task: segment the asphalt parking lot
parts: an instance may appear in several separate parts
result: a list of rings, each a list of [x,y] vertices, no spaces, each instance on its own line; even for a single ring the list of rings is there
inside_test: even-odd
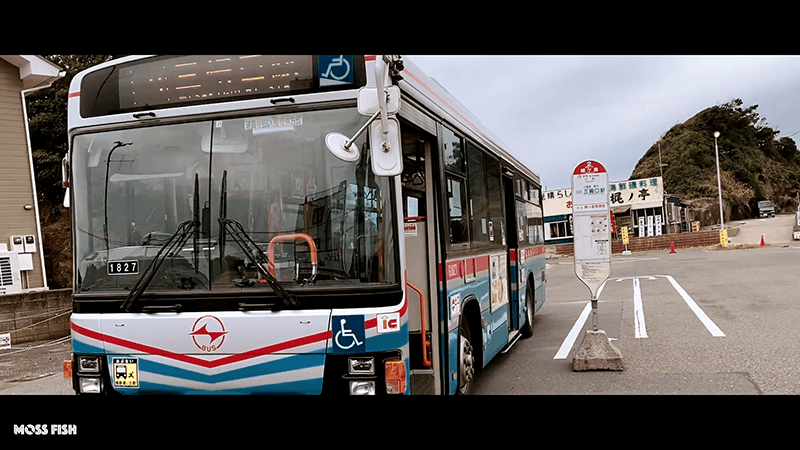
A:
[[[729,239],[731,244],[736,245],[760,245],[762,236],[763,236],[765,245],[776,245],[785,244],[793,241],[793,226],[796,222],[797,216],[795,212],[790,214],[781,214],[777,215],[773,218],[762,218],[733,221],[725,224],[726,228],[738,230],[735,234],[729,230]]]
[[[74,395],[70,381],[62,378],[62,361],[71,358],[71,342],[67,339],[61,342],[38,342],[15,345],[10,349],[0,350],[0,395]],[[800,246],[800,242],[792,240],[792,227],[796,220],[796,213],[778,215],[774,218],[754,219],[734,221],[724,224],[729,230],[730,248],[761,246],[762,236],[766,246],[774,247],[793,246]],[[741,254],[747,257],[747,252]]]

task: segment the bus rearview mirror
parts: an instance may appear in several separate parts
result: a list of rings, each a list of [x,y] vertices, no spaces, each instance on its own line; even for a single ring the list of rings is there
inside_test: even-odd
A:
[[[399,122],[395,117],[390,117],[385,121],[388,132],[384,133],[382,121],[376,120],[371,123],[370,128],[370,143],[372,164],[373,172],[379,176],[395,176],[401,174],[403,169],[402,158],[402,148],[400,142]]]
[[[360,114],[367,116],[371,116],[379,110],[380,106],[376,87],[362,87],[358,92],[358,96],[357,107]],[[399,112],[400,108],[400,89],[397,85],[384,88],[385,96],[386,110],[387,114],[395,114]]]
[[[344,161],[350,162],[358,160],[360,156],[360,152],[354,142],[355,139],[352,140],[343,134],[335,132],[331,132],[326,135],[325,142],[328,149],[334,156]]]

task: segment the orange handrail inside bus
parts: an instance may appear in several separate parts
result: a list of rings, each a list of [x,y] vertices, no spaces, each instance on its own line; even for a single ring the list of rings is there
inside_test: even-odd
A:
[[[294,233],[292,234],[287,234],[276,236],[269,242],[267,255],[268,257],[268,269],[271,274],[275,276],[274,249],[275,245],[282,242],[293,241],[300,239],[305,240],[310,249],[312,268],[312,281],[315,277],[317,272],[317,264],[318,260],[317,255],[317,248],[312,238],[308,234],[302,233]]]
[[[425,309],[424,296],[420,289],[411,283],[407,281],[406,284],[412,289],[417,292],[420,298],[420,309],[421,325],[421,329],[423,352],[423,365],[426,367],[431,367],[431,362],[428,358],[428,349],[430,348],[431,342],[427,338],[426,326]]]

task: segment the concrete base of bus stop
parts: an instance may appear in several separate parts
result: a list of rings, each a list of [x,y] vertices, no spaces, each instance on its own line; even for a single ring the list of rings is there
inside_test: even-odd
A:
[[[591,330],[587,330],[582,344],[576,353],[573,358],[573,371],[585,371],[598,370],[621,371],[624,369],[621,354],[618,348],[611,343],[604,330],[595,331]]]

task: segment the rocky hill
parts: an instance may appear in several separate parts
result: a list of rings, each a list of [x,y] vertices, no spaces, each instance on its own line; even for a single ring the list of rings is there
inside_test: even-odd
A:
[[[754,204],[760,200],[769,199],[776,205],[776,212],[784,213],[796,211],[800,200],[800,153],[794,140],[789,137],[778,137],[779,131],[767,126],[766,120],[758,116],[755,105],[743,108],[741,99],[735,99],[730,102],[705,109],[683,123],[675,125],[650,147],[634,168],[630,179],[644,178],[659,175],[659,149],[666,193],[691,202],[696,218],[703,226],[719,223],[719,210],[714,132],[719,132],[718,142],[724,221],[739,220],[752,217]]]

